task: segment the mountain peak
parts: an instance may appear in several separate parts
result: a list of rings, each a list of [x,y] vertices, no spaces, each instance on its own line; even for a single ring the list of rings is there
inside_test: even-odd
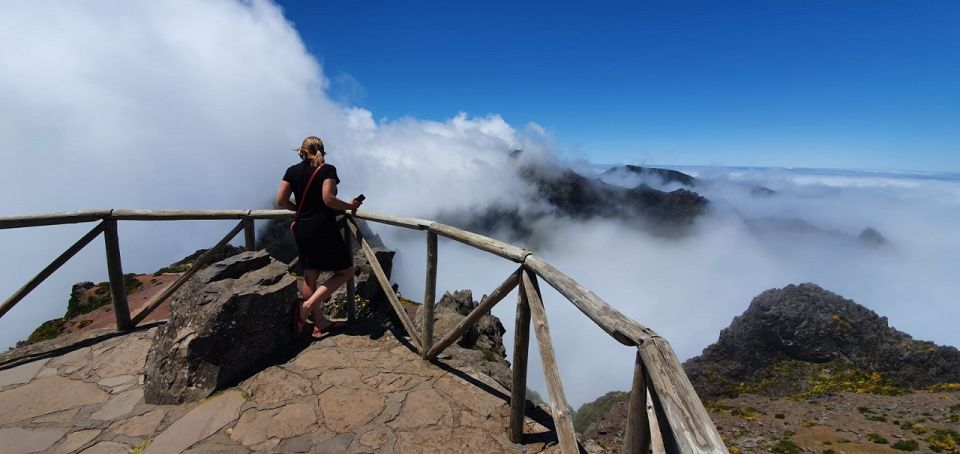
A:
[[[707,347],[700,356],[687,360],[684,367],[701,396],[706,398],[735,394],[744,391],[763,394],[780,395],[806,392],[818,385],[825,376],[850,376],[877,373],[877,385],[889,390],[919,388],[939,383],[960,381],[960,353],[957,349],[915,340],[909,335],[890,327],[886,318],[859,304],[810,282],[766,291],[754,298],[747,310],[722,331],[717,342]]]

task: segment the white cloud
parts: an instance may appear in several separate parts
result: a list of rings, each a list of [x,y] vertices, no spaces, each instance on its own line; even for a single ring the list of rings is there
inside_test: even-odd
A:
[[[313,134],[323,137],[330,152],[329,161],[340,168],[343,195],[366,193],[368,209],[431,219],[437,212],[529,203],[530,189],[512,172],[507,152],[521,147],[527,156],[550,157],[554,145],[541,126],[532,124],[516,129],[496,114],[474,117],[460,113],[445,121],[406,118],[377,122],[370,110],[331,101],[328,82],[315,56],[308,54],[296,32],[273,3],[226,1],[178,1],[2,2],[0,15],[0,193],[5,194],[0,215],[97,208],[266,208],[302,137]],[[958,317],[960,196],[957,182],[906,176],[846,174],[840,176],[779,171],[698,170],[701,177],[719,180],[703,190],[714,202],[713,212],[698,223],[694,236],[668,242],[616,222],[597,220],[581,224],[553,218],[539,220],[535,228],[551,235],[537,252],[634,319],[661,332],[683,358],[699,353],[760,290],[811,280],[888,316],[894,325],[921,338],[960,345],[954,322]],[[568,303],[544,285],[555,342],[571,401],[578,404],[614,388],[625,388],[631,376],[632,352],[611,340]],[[216,240],[230,227],[227,222],[126,223],[120,225],[125,270],[148,273]],[[71,283],[105,278],[102,245],[93,244],[0,321],[0,345],[11,345],[43,321],[62,315]],[[90,226],[64,226],[0,232],[4,252],[0,288],[9,294],[76,239]],[[447,241],[441,243],[440,289],[473,288],[476,298],[496,287],[513,265]],[[754,235],[742,218],[795,217],[850,236],[871,225],[890,239],[892,247],[873,251],[829,236]],[[396,276],[404,293],[416,298],[423,286],[423,234],[383,228],[389,244],[400,249]],[[760,183],[778,191],[776,197],[751,197],[743,182]],[[494,310],[512,331],[514,298],[510,297]],[[531,381],[543,390],[534,347],[531,352]]]
[[[4,2],[0,7],[0,144],[4,164],[0,169],[0,193],[6,194],[0,215],[102,208],[181,209],[268,208],[285,168],[297,160],[293,149],[309,134],[323,137],[330,152],[329,161],[340,168],[343,194],[367,193],[369,208],[410,215],[426,215],[436,206],[471,206],[510,191],[511,178],[505,176],[507,150],[523,146],[524,139],[497,115],[475,118],[460,114],[446,121],[426,121],[408,118],[377,124],[368,110],[334,103],[327,94],[329,83],[315,57],[307,53],[298,34],[275,4],[259,0],[248,2],[222,0],[206,2],[178,1]],[[198,248],[211,246],[230,226],[224,222],[130,223],[120,223],[125,271],[150,272]],[[71,284],[81,280],[104,280],[102,249],[96,242],[4,318],[0,345],[11,345],[44,320],[60,316]],[[0,232],[5,251],[0,287],[10,293],[81,235],[89,225]]]

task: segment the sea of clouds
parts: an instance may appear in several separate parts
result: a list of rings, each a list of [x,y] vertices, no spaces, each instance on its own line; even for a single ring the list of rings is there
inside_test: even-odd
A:
[[[209,1],[4,2],[0,7],[0,167],[0,216],[98,208],[177,209],[268,209],[284,169],[296,161],[294,149],[306,135],[321,135],[342,178],[342,195],[367,194],[366,210],[433,219],[437,214],[533,204],[532,189],[514,174],[508,152],[523,148],[526,160],[551,160],[597,177],[590,165],[570,160],[539,125],[510,125],[496,114],[470,115],[454,112],[446,119],[381,119],[362,107],[336,102],[318,56],[308,54],[296,29],[272,2]],[[702,179],[696,190],[711,200],[710,208],[686,237],[668,240],[619,221],[606,219],[577,222],[557,216],[536,220],[536,229],[550,234],[535,252],[634,319],[658,331],[671,342],[681,360],[697,354],[761,291],[800,282],[815,282],[887,316],[897,329],[943,344],[960,345],[956,322],[960,317],[960,180],[950,174],[689,167],[677,168]],[[561,370],[570,400],[575,406],[613,389],[627,389],[635,353],[612,340],[545,284],[544,295]],[[231,226],[231,222],[124,222],[119,225],[124,271],[148,273],[216,242]],[[0,347],[12,346],[45,320],[62,316],[72,283],[106,280],[102,243],[95,241],[0,321]],[[0,231],[0,288],[8,296],[92,226],[72,225]],[[451,241],[440,242],[440,289],[473,288],[476,298],[496,287],[515,265]],[[379,232],[398,252],[394,277],[405,295],[417,300],[423,289],[424,234],[385,227]],[[822,233],[756,230],[753,220],[802,220]],[[881,232],[889,242],[885,247],[868,247],[853,238],[867,226]],[[512,346],[513,294],[494,310],[508,328],[506,344]],[[677,185],[623,177],[609,183],[624,185],[643,183],[669,190]],[[543,392],[542,374],[532,366],[531,386]],[[750,184],[776,190],[772,197],[753,194]],[[530,364],[540,364],[535,347]]]

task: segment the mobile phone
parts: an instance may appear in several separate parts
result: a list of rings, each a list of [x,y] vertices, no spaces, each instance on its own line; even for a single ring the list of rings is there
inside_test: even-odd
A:
[[[361,194],[357,196],[356,199],[359,202],[363,202],[365,200],[365,196],[362,194]]]

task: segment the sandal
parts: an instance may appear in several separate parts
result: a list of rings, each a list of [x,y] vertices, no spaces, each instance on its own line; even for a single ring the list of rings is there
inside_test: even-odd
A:
[[[314,336],[318,336],[334,331],[344,328],[348,323],[345,321],[337,321],[329,320],[329,324],[322,329],[316,326],[314,328],[312,334]]]

